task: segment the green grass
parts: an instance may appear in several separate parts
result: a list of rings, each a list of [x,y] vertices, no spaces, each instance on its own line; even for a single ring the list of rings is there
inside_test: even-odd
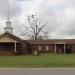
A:
[[[12,67],[13,69],[13,67],[16,68],[36,68],[34,67],[38,68],[42,68],[46,67],[44,68],[55,67],[75,67],[75,54],[41,54],[40,56],[36,56],[30,55],[26,56],[28,55],[22,56],[0,56],[0,67],[3,68],[1,67],[8,68]]]

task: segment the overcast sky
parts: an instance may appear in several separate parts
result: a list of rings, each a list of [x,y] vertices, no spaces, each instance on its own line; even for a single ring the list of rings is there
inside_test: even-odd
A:
[[[14,27],[14,33],[16,32],[17,35],[20,35],[23,29],[23,25],[25,24],[26,26],[26,21],[27,15],[32,15],[30,14],[38,15],[40,19],[40,16],[43,21],[47,21],[47,29],[49,30],[49,34],[50,38],[63,39],[69,38],[67,39],[74,38],[75,40],[75,0],[9,0],[10,6],[10,13],[12,24],[13,29]],[[0,0],[0,33],[3,33],[3,28],[5,25],[5,23],[7,15],[7,10],[8,0]]]

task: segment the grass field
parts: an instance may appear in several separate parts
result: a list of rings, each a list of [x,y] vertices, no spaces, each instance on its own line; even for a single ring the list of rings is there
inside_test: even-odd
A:
[[[75,54],[41,54],[40,56],[36,56],[30,55],[26,56],[28,55],[22,56],[0,56],[0,65],[1,69],[2,67],[6,68],[4,67],[8,68],[12,67],[17,68],[36,68],[34,67],[38,68],[42,68],[46,67],[44,68],[55,67],[69,67],[67,68],[71,67],[75,67]]]

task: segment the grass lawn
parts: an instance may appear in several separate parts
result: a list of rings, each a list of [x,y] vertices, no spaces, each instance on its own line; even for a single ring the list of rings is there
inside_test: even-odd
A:
[[[42,68],[46,67],[44,68],[55,67],[69,67],[67,68],[71,67],[75,67],[75,54],[42,54],[39,56],[28,55],[22,56],[0,56],[0,67],[3,68],[1,67],[8,68],[12,67],[13,69],[13,67],[16,68]]]

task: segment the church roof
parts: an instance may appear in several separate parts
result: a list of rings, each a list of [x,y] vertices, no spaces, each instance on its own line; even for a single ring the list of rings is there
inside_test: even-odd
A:
[[[28,43],[33,44],[75,44],[75,39],[48,39],[44,40],[26,40]]]
[[[2,37],[6,36],[17,41],[21,41],[22,40],[18,37],[8,32],[6,32],[1,35],[0,36],[1,39]]]

